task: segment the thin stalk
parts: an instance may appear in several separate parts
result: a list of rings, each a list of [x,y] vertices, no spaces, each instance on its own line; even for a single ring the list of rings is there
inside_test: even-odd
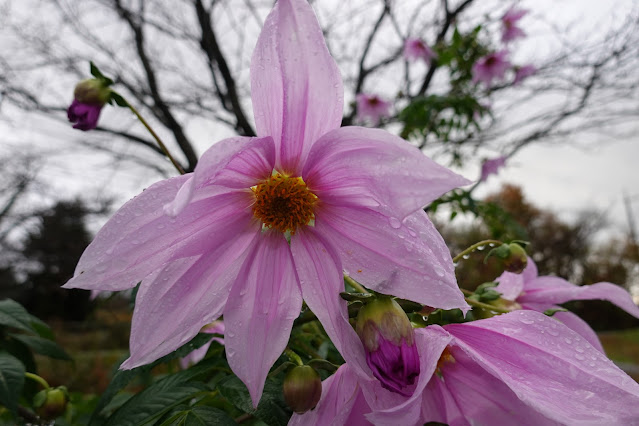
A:
[[[129,109],[135,114],[138,119],[145,127],[153,137],[156,141],[161,149],[177,170],[181,175],[185,174],[184,170],[181,166],[174,158],[170,153],[166,146],[144,118],[140,114],[135,107],[125,100],[126,103]]]
[[[474,244],[464,250],[453,258],[453,263],[457,262],[461,259],[462,259],[464,255],[466,255],[474,251],[479,247],[484,246],[491,244],[498,246],[503,244],[503,242],[496,240],[485,240]]]
[[[44,389],[50,389],[50,385],[46,382],[46,380],[39,376],[35,374],[27,372],[25,372],[25,377],[35,381],[39,383]]]
[[[363,293],[369,293],[363,286],[350,277],[346,275],[344,275],[344,280],[352,287],[358,292]]]
[[[466,302],[470,305],[476,307],[486,309],[494,312],[501,313],[507,313],[511,312],[511,310],[502,308],[495,307],[495,306],[477,301],[469,298],[465,298]]]
[[[292,362],[300,366],[304,365],[304,364],[300,356],[290,349],[286,348],[285,353],[291,362]]]

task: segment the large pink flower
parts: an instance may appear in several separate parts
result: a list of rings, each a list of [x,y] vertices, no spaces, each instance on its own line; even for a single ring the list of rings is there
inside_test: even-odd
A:
[[[452,261],[446,245],[421,208],[439,195],[468,181],[431,161],[405,141],[384,131],[354,127],[339,128],[343,111],[343,90],[339,70],[327,50],[321,30],[310,6],[303,0],[279,0],[268,17],[254,51],[251,67],[252,98],[258,138],[238,137],[218,142],[202,155],[194,173],[158,182],[124,205],[104,227],[84,253],[67,288],[123,290],[141,283],[134,310],[130,344],[131,356],[121,367],[130,368],[151,362],[190,340],[204,325],[224,315],[226,353],[231,368],[247,386],[255,405],[259,401],[266,375],[287,344],[294,319],[298,316],[304,299],[339,350],[350,359],[364,360],[364,350],[348,320],[346,304],[340,297],[344,272],[375,290],[440,308],[468,308],[456,283]]]
[[[493,289],[503,294],[501,298],[514,303],[513,307],[543,312],[549,309],[558,308],[557,305],[574,300],[591,300],[596,299],[608,301],[618,306],[633,316],[639,318],[639,308],[633,301],[629,293],[620,286],[606,282],[589,285],[578,286],[556,276],[538,276],[537,267],[532,259],[528,258],[527,266],[521,275],[505,272],[498,278],[499,285]],[[601,344],[596,334],[586,322],[571,312],[555,312],[554,317],[561,321],[585,338],[589,343],[603,352]]]
[[[416,342],[420,351],[421,373],[412,395],[407,397],[387,390],[374,381],[363,378],[352,365],[346,364],[324,382],[322,397],[315,410],[292,417],[289,425],[321,426],[331,424],[366,425],[421,425],[427,422],[440,422],[453,426],[519,424],[531,425],[592,424],[621,425],[632,424],[639,417],[639,385],[576,333],[558,321],[536,312],[518,311],[487,319],[461,324],[428,327],[416,330]]]

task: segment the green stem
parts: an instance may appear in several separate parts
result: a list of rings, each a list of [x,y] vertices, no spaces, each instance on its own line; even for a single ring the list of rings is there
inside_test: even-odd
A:
[[[184,170],[181,166],[173,157],[165,145],[160,138],[147,122],[141,115],[133,105],[131,105],[125,98],[125,101],[128,107],[136,116],[139,120],[145,127],[157,142],[160,148],[180,174],[185,174]]]
[[[300,366],[304,365],[303,360],[299,357],[300,356],[290,349],[286,348],[285,353],[291,362],[295,363]]]
[[[345,275],[344,276],[344,280],[352,287],[358,292],[363,293],[369,293],[364,287],[349,276]]]
[[[50,387],[46,380],[39,376],[35,374],[27,372],[25,372],[25,377],[35,381],[39,383],[44,389],[50,389]]]
[[[463,251],[454,257],[453,260],[454,263],[458,262],[463,256],[468,254],[474,251],[479,247],[488,245],[493,244],[496,246],[502,245],[504,243],[503,242],[496,240],[485,240],[474,244]]]
[[[511,310],[502,308],[495,307],[495,306],[477,301],[472,299],[466,298],[466,302],[470,305],[476,307],[481,308],[495,312],[500,313],[507,313],[511,312]]]

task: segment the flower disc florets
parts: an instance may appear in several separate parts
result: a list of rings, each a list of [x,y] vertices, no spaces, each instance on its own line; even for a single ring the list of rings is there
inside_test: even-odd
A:
[[[285,174],[275,173],[270,177],[252,188],[255,198],[253,209],[254,216],[262,222],[265,227],[293,234],[299,226],[307,225],[314,220],[314,208],[317,201],[317,196],[311,192],[301,177],[292,177]]]

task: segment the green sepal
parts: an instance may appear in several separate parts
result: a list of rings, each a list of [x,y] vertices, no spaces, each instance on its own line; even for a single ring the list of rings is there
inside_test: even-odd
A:
[[[375,296],[374,294],[368,293],[345,292],[341,292],[340,297],[345,300],[351,302],[372,300]]]
[[[90,71],[91,75],[98,79],[102,81],[106,87],[108,87],[114,84],[113,80],[105,76],[99,69],[91,60],[90,62]]]
[[[550,308],[552,309],[548,309],[543,312],[545,316],[550,316],[552,317],[555,313],[560,312],[568,312],[568,310],[564,308]]]

